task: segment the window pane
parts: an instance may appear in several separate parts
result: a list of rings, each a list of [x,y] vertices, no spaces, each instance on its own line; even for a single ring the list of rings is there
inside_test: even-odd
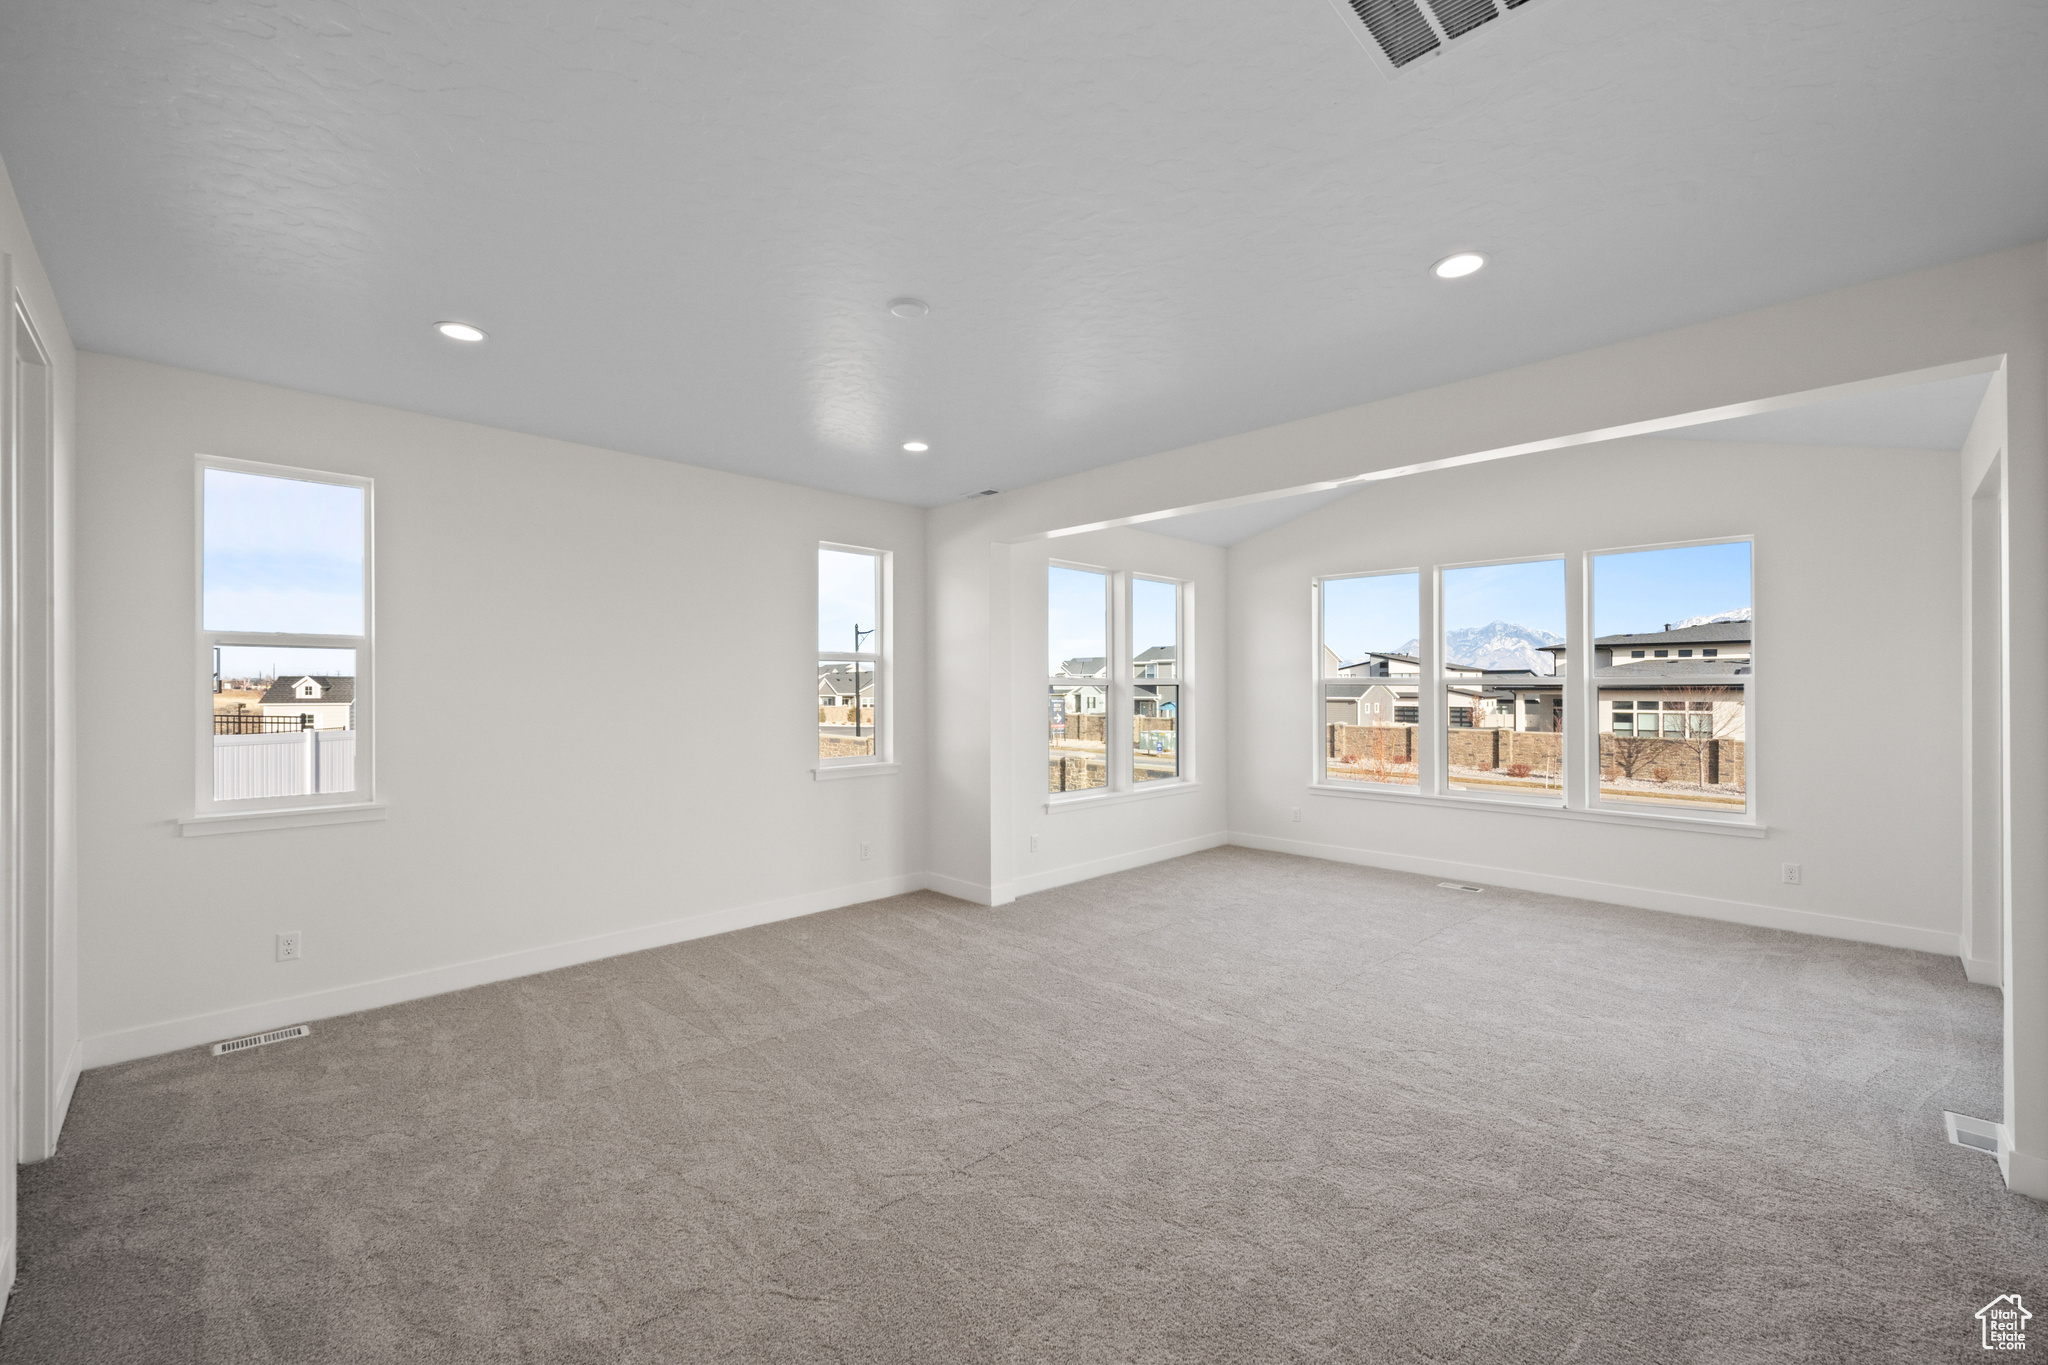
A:
[[[1601,555],[1593,557],[1594,614],[1596,664],[1602,668],[1625,665],[1647,656],[1651,662],[1703,646],[1694,662],[1714,657],[1716,672],[1747,671],[1751,661],[1752,585],[1749,543],[1731,543]]]
[[[225,631],[360,635],[364,626],[364,494],[361,488],[207,468],[204,472],[202,629]]]
[[[1600,799],[1664,809],[1705,809],[1740,812],[1746,809],[1746,692],[1741,684],[1692,680],[1750,673],[1752,665],[1751,554],[1747,541],[1603,555],[1593,557],[1596,680],[1607,725],[1600,738]],[[1620,719],[1629,710],[1636,714],[1632,725]]]
[[[1133,781],[1140,782],[1168,779],[1178,777],[1178,728],[1179,690],[1177,686],[1141,682],[1135,686],[1133,711]]]
[[[226,801],[355,791],[355,650],[224,646],[217,649],[213,697],[214,799]]]
[[[1446,570],[1443,579],[1447,783],[1450,790],[1509,795],[1549,796],[1561,793],[1563,721],[1561,684],[1554,683],[1558,658],[1548,648],[1565,645],[1565,564],[1561,559]]]
[[[873,756],[876,752],[876,717],[874,708],[876,664],[866,661],[819,661],[818,666],[818,715],[819,755],[821,759]]]
[[[1327,780],[1413,787],[1417,783],[1416,730],[1419,707],[1419,575],[1408,573],[1326,579],[1321,583],[1321,663],[1325,776]]]
[[[1051,566],[1048,577],[1048,676],[1106,677],[1107,671],[1108,576],[1102,573]]]
[[[1135,578],[1131,581],[1132,599],[1132,644],[1134,677],[1140,681],[1177,677],[1178,647],[1178,584]]]
[[[1106,786],[1105,689],[1100,686],[1050,684],[1048,708],[1049,762],[1049,791],[1056,792],[1085,790]]]
[[[1746,773],[1745,688],[1740,685],[1661,685],[1654,701],[1602,684],[1597,714],[1610,719],[1600,738],[1601,800],[1667,809],[1715,810],[1739,813],[1746,809]],[[1637,724],[1630,724],[1631,710],[1617,709],[1627,703],[1640,715]]]
[[[818,576],[818,650],[854,653],[878,649],[875,637],[879,612],[878,556],[870,554],[820,548]]]
[[[1407,573],[1326,579],[1322,583],[1322,673],[1324,677],[1416,673],[1419,644],[1419,575]]]

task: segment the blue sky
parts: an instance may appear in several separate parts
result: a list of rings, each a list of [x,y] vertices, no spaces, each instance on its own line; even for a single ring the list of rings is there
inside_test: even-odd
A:
[[[208,468],[204,477],[204,626],[206,630],[351,635],[363,632],[363,489]]]
[[[1750,547],[1747,542],[1734,543],[1596,556],[1594,560],[1594,635],[1654,632],[1688,617],[1716,615],[1752,605]]]
[[[1134,657],[1155,646],[1177,646],[1177,584],[1134,578],[1132,582],[1132,645]]]
[[[818,648],[823,651],[855,652],[853,628],[856,623],[864,631],[877,627],[876,559],[873,555],[821,549],[819,555],[818,622]],[[878,649],[876,636],[863,636],[861,651]]]
[[[1107,657],[1107,574],[1050,565],[1048,576],[1048,675],[1057,674],[1062,660],[1080,657]]]
[[[1415,572],[1326,580],[1323,585],[1324,642],[1346,663],[1355,662],[1370,652],[1397,652],[1419,635],[1419,577]]]
[[[1446,633],[1501,621],[1561,637],[1566,635],[1565,563],[1560,559],[1453,569],[1443,571],[1443,618]]]

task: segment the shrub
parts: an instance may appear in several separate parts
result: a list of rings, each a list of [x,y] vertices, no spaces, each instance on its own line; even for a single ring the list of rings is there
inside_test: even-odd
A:
[[[1653,767],[1651,777],[1655,782],[1662,783],[1670,781],[1670,769],[1663,767]]]
[[[1532,770],[1530,765],[1525,763],[1508,764],[1505,770],[1508,775],[1517,778],[1525,778],[1531,775]]]

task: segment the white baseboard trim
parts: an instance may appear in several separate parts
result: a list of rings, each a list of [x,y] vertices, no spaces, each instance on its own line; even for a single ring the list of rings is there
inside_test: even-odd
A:
[[[83,1064],[87,1069],[138,1059],[292,1024],[342,1015],[548,971],[924,889],[928,879],[919,872],[698,915],[580,939],[103,1034],[83,1041]]]
[[[85,1049],[83,1039],[75,1042],[69,1054],[55,1094],[52,1117],[52,1152],[61,1140],[61,1134],[84,1064]]]
[[[1005,894],[995,904],[1007,903],[1018,897],[1219,847],[1232,841],[1228,832],[1216,832],[1200,836],[1136,850],[1020,877],[997,888]]]
[[[1968,981],[1978,984],[1983,984],[2002,988],[2002,967],[1999,961],[1965,956],[1961,959]]]
[[[1960,957],[1959,934],[1813,912],[1471,863],[1360,849],[1246,833],[1232,833],[1229,842],[1247,847],[1449,879],[1475,882],[1675,914]]]
[[[926,873],[922,880],[922,889],[929,889],[979,905],[995,905],[990,887],[985,884],[976,883],[942,874]]]
[[[2048,1202],[2048,1158],[2031,1155],[2008,1147],[2001,1155],[2000,1162],[2009,1191]]]
[[[0,1320],[4,1320],[5,1309],[11,1298],[11,1292],[17,1278],[17,1238],[10,1235],[0,1246]]]

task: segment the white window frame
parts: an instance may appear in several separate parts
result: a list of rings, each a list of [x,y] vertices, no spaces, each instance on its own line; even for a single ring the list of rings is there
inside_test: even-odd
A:
[[[815,756],[812,771],[816,780],[900,771],[894,749],[893,698],[893,553],[880,548],[820,540],[815,547],[812,560],[813,609],[810,618],[816,621],[817,554],[828,551],[869,556],[875,561],[875,597],[877,618],[870,648],[857,651],[817,650],[814,656],[816,662],[844,662],[873,670],[872,696],[875,748],[873,755]]]
[[[1410,566],[1336,572],[1315,577],[1311,582],[1311,637],[1312,729],[1310,786],[1331,792],[1372,791],[1411,796],[1431,790],[1429,783],[1428,744],[1421,724],[1421,711],[1426,709],[1427,675],[1430,656],[1427,649],[1427,624],[1431,607],[1430,570],[1424,567]],[[1326,683],[1337,680],[1323,674],[1326,631],[1324,623],[1324,589],[1328,583],[1364,578],[1386,577],[1413,574],[1417,579],[1417,630],[1419,639],[1417,685],[1417,784],[1412,787],[1394,784],[1337,782],[1329,778],[1327,770],[1328,748]],[[1399,701],[1389,702],[1398,725]],[[1391,675],[1387,680],[1390,685],[1400,679]]]
[[[1197,785],[1194,731],[1198,677],[1192,626],[1195,584],[1171,575],[1117,569],[1076,561],[1048,559],[1046,569],[1063,568],[1105,577],[1106,665],[1100,684],[1105,695],[1105,786],[1074,792],[1046,792],[1046,809],[1071,808],[1189,789]],[[1132,583],[1139,579],[1170,584],[1176,588],[1176,677],[1165,684],[1176,686],[1176,777],[1138,783],[1134,781],[1133,717],[1136,673],[1132,635]],[[1050,688],[1093,683],[1047,672],[1045,698],[1036,704],[1038,742],[1042,752],[1048,742]],[[1039,641],[1049,640],[1049,612],[1040,616]]]
[[[1584,809],[1657,821],[1679,820],[1759,827],[1757,769],[1754,763],[1757,690],[1755,621],[1760,579],[1755,536],[1743,534],[1588,550],[1583,554],[1583,582],[1586,665],[1575,678],[1567,667],[1567,690],[1578,692],[1581,715],[1590,719],[1586,732],[1572,742],[1585,783]],[[1740,687],[1743,701],[1743,762],[1745,801],[1742,810],[1720,812],[1696,809],[1661,811],[1644,803],[1605,799],[1602,795],[1599,762],[1599,683],[1594,674],[1594,636],[1590,633],[1597,605],[1594,599],[1594,560],[1605,556],[1741,543],[1749,546],[1752,621],[1750,650],[1747,659],[1731,660],[1729,672],[1688,676],[1685,685]],[[1739,675],[1732,670],[1745,664],[1751,672]],[[1704,657],[1695,653],[1695,663]]]
[[[1635,802],[1603,801],[1599,795],[1597,681],[1593,666],[1593,562],[1596,556],[1744,542],[1750,545],[1752,608],[1760,601],[1762,574],[1754,535],[1745,533],[1628,546],[1537,552],[1503,558],[1405,567],[1346,569],[1310,578],[1309,676],[1312,700],[1307,728],[1308,786],[1312,794],[1411,803],[1455,805],[1586,821],[1765,837],[1769,833],[1760,799],[1762,768],[1755,760],[1760,711],[1753,633],[1748,675],[1699,675],[1702,685],[1741,685],[1744,690],[1744,770],[1747,803],[1743,811],[1657,810]],[[1448,680],[1443,674],[1442,577],[1445,570],[1560,559],[1566,564],[1567,661],[1563,691],[1566,736],[1563,791],[1560,797],[1517,797],[1504,794],[1448,791]],[[1327,581],[1399,573],[1417,573],[1421,602],[1417,753],[1418,783],[1414,788],[1331,781],[1325,767],[1322,589]],[[1584,655],[1579,668],[1571,666],[1574,654]]]
[[[383,806],[376,798],[374,651],[375,647],[374,481],[370,477],[200,454],[194,462],[194,620],[198,642],[194,678],[194,816],[180,821],[187,835],[382,817]],[[363,494],[363,629],[360,635],[207,630],[205,623],[205,476],[214,469],[274,478],[358,488]],[[221,646],[349,649],[355,653],[355,789],[351,791],[221,801],[214,798],[213,654]]]

